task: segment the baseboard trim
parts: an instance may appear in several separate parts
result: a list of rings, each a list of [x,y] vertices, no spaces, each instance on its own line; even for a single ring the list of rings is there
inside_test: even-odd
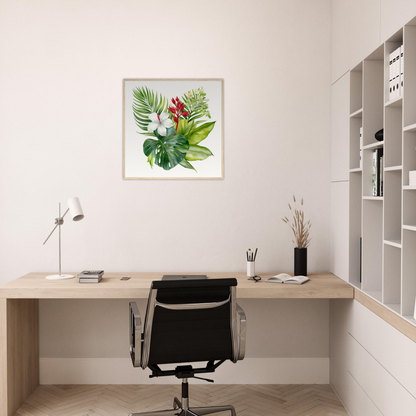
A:
[[[235,364],[226,361],[211,377],[219,384],[329,384],[329,358],[247,358]],[[132,367],[130,359],[126,358],[40,358],[40,384],[152,384],[156,383],[173,384],[177,381],[171,377],[162,377],[157,380],[148,378],[150,371]],[[208,379],[212,375],[207,374]],[[200,381],[194,379],[195,383]]]

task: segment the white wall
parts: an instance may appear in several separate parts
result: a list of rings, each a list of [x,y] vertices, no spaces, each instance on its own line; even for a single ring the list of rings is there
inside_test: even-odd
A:
[[[177,272],[244,271],[246,247],[259,247],[257,271],[293,271],[293,249],[291,231],[280,219],[289,212],[287,205],[293,194],[304,198],[306,215],[312,222],[312,241],[308,257],[310,271],[327,271],[329,267],[329,199],[330,61],[330,0],[191,1],[75,0],[52,1],[2,0],[0,9],[0,285],[31,271],[57,271],[57,234],[42,247],[57,215],[58,202],[65,203],[70,196],[80,196],[86,219],[78,223],[67,222],[63,227],[63,271],[77,271],[87,268],[103,268],[108,271],[156,271]],[[126,181],[122,179],[122,78],[223,78],[225,87],[224,180],[206,181]],[[45,303],[42,307],[46,315],[50,306]]]

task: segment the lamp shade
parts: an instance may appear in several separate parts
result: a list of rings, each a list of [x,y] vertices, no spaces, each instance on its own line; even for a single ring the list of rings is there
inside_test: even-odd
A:
[[[69,199],[68,198],[68,202],[69,212],[73,220],[76,221],[82,220],[84,217],[83,211],[78,197],[73,197]]]

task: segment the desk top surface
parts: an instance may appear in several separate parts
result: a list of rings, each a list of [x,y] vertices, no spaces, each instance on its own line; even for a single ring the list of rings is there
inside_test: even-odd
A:
[[[57,281],[44,279],[51,273],[38,272],[25,275],[0,287],[0,298],[41,299],[58,299],[62,298],[73,299],[118,299],[122,298],[131,299],[148,298],[150,286],[153,280],[160,280],[164,274],[180,274],[178,273],[135,273],[105,272],[102,282],[95,284],[80,284],[77,278]],[[312,273],[308,275],[310,281],[302,285],[271,283],[265,283],[266,279],[277,273],[261,273],[262,280],[256,283],[251,280],[247,280],[245,273],[238,273],[228,272],[226,273],[198,273],[207,274],[208,278],[225,278],[234,277],[238,280],[237,293],[237,298],[266,299],[285,298],[316,299],[354,298],[354,292],[353,287],[331,273]],[[131,276],[131,280],[123,281],[119,280],[123,276]]]

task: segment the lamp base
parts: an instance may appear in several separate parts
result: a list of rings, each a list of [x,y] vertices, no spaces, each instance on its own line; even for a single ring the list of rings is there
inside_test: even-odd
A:
[[[46,276],[46,279],[51,280],[62,280],[67,279],[74,278],[74,275],[63,274],[60,274],[56,275],[52,275]]]

